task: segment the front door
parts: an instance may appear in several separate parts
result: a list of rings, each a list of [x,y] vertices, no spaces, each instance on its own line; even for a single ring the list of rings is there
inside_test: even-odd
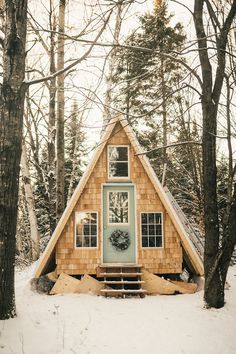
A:
[[[103,187],[103,263],[135,263],[135,214],[134,191],[134,185],[121,185],[108,185]]]

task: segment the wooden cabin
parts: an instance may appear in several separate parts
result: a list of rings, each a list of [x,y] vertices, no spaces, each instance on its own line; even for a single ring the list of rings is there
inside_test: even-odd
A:
[[[189,233],[173,205],[171,200],[155,174],[146,156],[141,154],[142,150],[133,131],[127,121],[122,116],[116,116],[107,127],[98,146],[61,219],[58,224],[48,245],[40,260],[35,274],[36,278],[47,273],[56,267],[57,274],[65,273],[69,275],[95,275],[100,266],[139,266],[154,274],[181,274],[183,269],[183,264],[187,264],[190,270],[197,275],[203,275],[203,266],[201,258],[192,241]]]

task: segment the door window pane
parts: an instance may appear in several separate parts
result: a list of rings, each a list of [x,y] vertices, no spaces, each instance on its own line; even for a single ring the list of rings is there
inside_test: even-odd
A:
[[[119,223],[123,224],[129,222],[128,211],[128,192],[112,191],[113,192],[109,192],[109,201],[108,199],[109,207],[109,223]]]

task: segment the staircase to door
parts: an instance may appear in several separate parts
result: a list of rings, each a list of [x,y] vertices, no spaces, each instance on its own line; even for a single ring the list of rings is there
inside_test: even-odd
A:
[[[121,265],[109,266],[106,265],[98,267],[97,272],[97,277],[102,278],[101,282],[105,284],[105,288],[100,291],[103,296],[116,296],[114,297],[121,296],[123,297],[128,296],[132,296],[137,295],[141,297],[144,297],[146,293],[146,290],[142,289],[142,284],[145,282],[141,280],[142,271],[141,273],[141,266],[137,265],[129,266],[131,265]]]

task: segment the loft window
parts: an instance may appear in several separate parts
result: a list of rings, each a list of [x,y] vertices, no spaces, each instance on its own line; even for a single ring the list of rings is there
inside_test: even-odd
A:
[[[148,212],[144,213],[141,213],[141,229],[142,247],[145,248],[149,247],[152,248],[156,248],[163,247],[163,220],[162,213],[158,212]]]
[[[75,215],[75,246],[80,248],[81,247],[97,247],[97,226],[98,228],[97,220],[98,222],[97,212],[76,212]]]
[[[112,145],[108,146],[108,177],[111,178],[116,178],[120,179],[129,177],[129,151],[128,146],[110,146]]]
[[[129,195],[128,191],[110,191],[108,200],[109,206],[109,214],[108,216],[109,220],[109,224],[128,224],[129,220]]]

